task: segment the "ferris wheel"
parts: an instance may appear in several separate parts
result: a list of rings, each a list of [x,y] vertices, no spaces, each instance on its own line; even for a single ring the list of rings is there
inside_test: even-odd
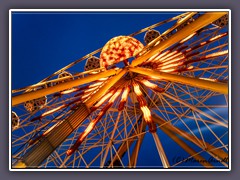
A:
[[[101,48],[75,61],[42,80],[41,82],[19,89],[12,90],[11,150],[12,168],[154,168],[228,168],[229,145],[228,102],[229,63],[228,12],[187,12],[152,25],[129,35],[122,35],[112,38]],[[81,62],[85,62],[84,72],[75,72],[71,69]],[[161,27],[168,23],[172,24],[170,28],[165,29]]]

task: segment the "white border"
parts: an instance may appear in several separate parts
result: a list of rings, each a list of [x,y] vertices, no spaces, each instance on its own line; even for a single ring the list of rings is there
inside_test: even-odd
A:
[[[229,9],[10,9],[9,12],[9,107],[9,122],[11,118],[11,109],[12,101],[11,103],[12,95],[11,91],[12,89],[11,83],[12,79],[11,68],[12,70],[11,43],[12,38],[11,36],[12,12],[68,12],[173,12],[190,11],[212,12],[211,11],[217,12],[224,11],[228,11],[229,15],[229,105],[228,103],[229,109],[228,113],[229,115],[229,169],[100,169],[102,168],[96,169],[12,169],[11,158],[11,123],[9,123],[9,171],[231,171],[231,10]]]

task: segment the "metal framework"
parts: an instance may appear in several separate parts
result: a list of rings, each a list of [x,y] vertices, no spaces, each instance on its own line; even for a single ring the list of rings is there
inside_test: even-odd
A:
[[[13,93],[21,93],[12,97],[13,110],[20,112],[20,125],[12,130],[12,162],[13,168],[48,168],[52,167],[67,168],[95,167],[106,168],[132,168],[141,167],[138,163],[143,155],[141,151],[146,138],[151,139],[156,149],[155,153],[159,156],[158,166],[165,168],[182,167],[189,165],[186,159],[194,158],[199,167],[211,168],[216,167],[228,167],[228,141],[224,140],[228,134],[228,116],[222,112],[228,112],[228,53],[226,49],[228,45],[227,35],[224,31],[228,27],[218,27],[212,23],[228,13],[224,12],[209,12],[203,13],[189,12],[154,25],[154,28],[171,21],[176,22],[173,26],[165,31],[157,38],[142,49],[131,63],[124,61],[125,65],[122,69],[118,67],[98,68],[99,72],[91,75],[91,71],[73,74],[73,80],[63,81],[68,78],[54,79],[55,76],[64,71],[69,69],[74,65],[101,50],[97,50],[56,72],[39,83],[13,91]],[[165,151],[167,145],[166,136],[173,140],[172,145],[189,156],[173,163],[169,160],[175,155]],[[33,112],[26,112],[22,103],[42,97],[48,96],[48,102]],[[149,27],[132,34],[133,37],[149,29]],[[208,162],[209,156],[213,158],[214,162]],[[162,42],[161,37],[169,37]],[[48,83],[53,86],[45,87]],[[193,22],[188,21],[193,18]],[[184,28],[179,29],[184,24]]]

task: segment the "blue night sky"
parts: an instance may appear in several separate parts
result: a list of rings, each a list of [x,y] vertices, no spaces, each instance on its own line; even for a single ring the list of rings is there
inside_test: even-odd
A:
[[[113,37],[121,35],[127,35],[137,31],[143,28],[169,18],[175,16],[179,13],[113,13],[30,13],[14,12],[12,16],[12,89],[15,89],[36,83],[51,74],[77,59],[103,46],[107,41]],[[79,72],[83,71],[83,65],[81,69],[77,70]],[[138,40],[143,42],[143,38]]]
[[[15,12],[12,15],[12,89],[15,89],[34,84],[72,62],[95,50],[101,48],[110,39],[116,36],[130,34],[151,25],[175,16],[182,13],[45,13],[37,12],[33,13]],[[159,158],[156,147],[152,148],[149,152],[149,146],[142,146],[141,150],[144,155],[139,161],[139,165],[146,164],[146,160],[151,165],[161,166],[161,162],[156,163],[155,157]],[[171,143],[175,143],[171,139],[166,137],[166,135],[158,131],[163,144],[168,144],[166,155],[171,157],[171,152],[175,152],[181,147],[173,148]],[[154,144],[153,140],[148,133],[143,143],[150,143]],[[82,72],[84,67],[83,63],[76,69],[73,70],[77,72]],[[169,25],[164,25],[161,33],[165,31],[171,24],[170,22]],[[138,39],[143,43],[143,35],[140,35]],[[187,156],[187,154],[183,154],[183,156]]]

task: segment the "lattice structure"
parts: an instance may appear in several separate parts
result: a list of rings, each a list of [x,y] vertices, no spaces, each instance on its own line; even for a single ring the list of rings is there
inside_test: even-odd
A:
[[[228,167],[228,82],[228,27],[210,24],[225,15],[217,13],[206,13],[188,12],[143,29],[133,34],[148,33],[154,28],[154,32],[163,32],[147,38],[146,44],[153,40],[154,44],[143,46],[142,41],[146,40],[128,36],[118,36],[108,41],[102,50],[98,50],[80,59],[85,62],[85,71],[94,70],[103,66],[103,70],[91,74],[83,72],[71,73],[71,67],[75,66],[79,61],[75,62],[44,79],[41,83],[48,83],[64,77],[70,78],[47,88],[49,92],[47,96],[48,102],[43,103],[37,111],[33,111],[34,107],[26,111],[23,104],[15,102],[13,97],[13,110],[17,109],[21,123],[12,133],[12,160],[14,167],[63,168],[133,168],[154,166],[150,164],[143,164],[142,158],[148,158],[148,162],[154,161],[159,168],[186,168],[193,164],[185,160],[189,158],[198,161],[195,166],[208,168],[219,167],[224,168]],[[19,97],[23,97],[31,87],[27,87],[13,92],[24,92]],[[171,28],[162,29],[162,25],[173,21]],[[177,161],[170,161],[175,157],[182,153],[184,158]],[[66,90],[56,91],[54,90],[61,85],[65,84]],[[100,52],[100,67],[99,59],[94,55]],[[69,84],[77,81],[76,76],[80,77],[75,85]],[[214,163],[206,160],[210,158],[214,158]],[[201,22],[202,26],[197,28],[196,24]],[[160,36],[165,37],[163,42]]]

